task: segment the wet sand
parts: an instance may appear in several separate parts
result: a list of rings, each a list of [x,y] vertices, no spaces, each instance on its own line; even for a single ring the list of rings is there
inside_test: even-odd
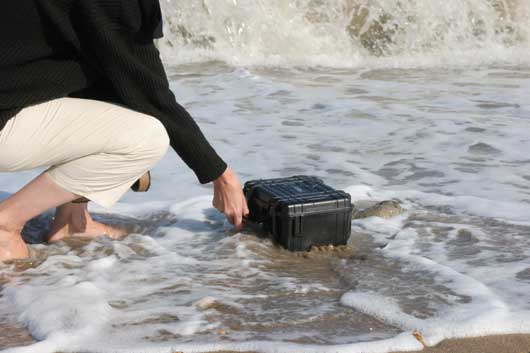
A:
[[[482,337],[459,339],[452,339],[443,341],[436,346],[423,349],[421,352],[430,353],[530,353],[530,335],[515,334],[513,335],[499,335]]]
[[[426,348],[418,352],[427,353],[530,353],[530,335],[516,334],[511,335],[498,335],[482,337],[459,339],[452,339],[443,341],[434,347]],[[223,351],[219,351],[215,353],[243,353],[241,352]],[[392,352],[395,353],[406,353],[404,352]],[[244,353],[254,353],[252,352],[243,352]]]
[[[4,320],[0,320],[0,350],[10,348],[24,346],[34,343],[33,339],[27,330],[21,327],[9,323],[1,322]]]

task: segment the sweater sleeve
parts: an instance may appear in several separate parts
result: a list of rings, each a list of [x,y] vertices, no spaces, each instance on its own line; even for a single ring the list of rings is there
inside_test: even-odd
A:
[[[207,183],[214,180],[222,174],[227,166],[209,143],[194,120],[186,110],[176,102],[175,96],[170,89],[166,73],[160,58],[160,54],[153,41],[154,33],[149,33],[150,30],[161,30],[155,19],[146,19],[145,4],[155,6],[151,16],[160,15],[158,0],[79,0],[77,10],[77,19],[73,22],[80,39],[82,56],[98,69],[110,82],[122,104],[134,110],[154,116],[162,122],[168,133],[172,147],[182,159],[194,172],[201,183]]]

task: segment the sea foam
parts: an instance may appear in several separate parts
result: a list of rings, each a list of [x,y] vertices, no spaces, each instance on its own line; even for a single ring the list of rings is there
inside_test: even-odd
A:
[[[172,151],[152,171],[154,184],[148,194],[127,194],[112,211],[90,205],[98,220],[132,224],[137,230],[120,242],[102,238],[93,241],[33,245],[48,258],[39,266],[18,273],[13,267],[0,268],[3,286],[0,304],[10,321],[28,330],[37,342],[29,346],[5,349],[2,353],[57,352],[150,352],[230,350],[272,352],[386,352],[394,350],[419,350],[424,346],[411,334],[417,329],[430,346],[446,338],[505,333],[530,333],[530,286],[529,165],[528,161],[529,67],[501,67],[421,69],[243,68],[213,62],[207,65],[168,67],[171,86],[179,102],[189,109],[212,144],[244,180],[304,174],[321,176],[328,184],[350,192],[355,205],[396,198],[407,211],[391,220],[373,217],[353,221],[350,245],[356,253],[345,258],[323,254],[300,257],[280,248],[256,230],[234,233],[224,216],[211,207],[212,185],[201,185]],[[15,192],[41,170],[1,175],[2,198]],[[52,216],[48,213],[32,221],[26,233],[34,237],[47,228]]]

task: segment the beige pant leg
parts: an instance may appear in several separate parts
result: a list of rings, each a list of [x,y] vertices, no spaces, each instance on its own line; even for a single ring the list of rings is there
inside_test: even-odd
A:
[[[110,208],[117,202],[136,180],[155,165],[165,154],[169,145],[169,138],[163,125],[154,117],[137,112],[118,105],[100,101],[66,97],[27,107],[11,118],[0,133],[0,172],[11,172],[45,166],[51,166],[47,171],[52,179],[62,188],[73,193],[87,198],[104,207]]]

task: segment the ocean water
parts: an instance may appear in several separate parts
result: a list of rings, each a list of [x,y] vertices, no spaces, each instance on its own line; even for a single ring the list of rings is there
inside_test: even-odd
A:
[[[102,238],[89,242],[73,240],[52,245],[39,243],[51,220],[51,212],[32,220],[23,233],[42,258],[30,266],[0,266],[0,348],[2,353],[110,352],[203,352],[219,350],[274,352],[384,352],[423,349],[411,333],[419,331],[429,346],[448,338],[510,333],[530,333],[530,58],[530,4],[525,1],[394,1],[390,0],[356,1],[162,1],[166,35],[159,43],[172,88],[178,100],[191,112],[213,145],[244,180],[305,174],[319,176],[330,185],[348,191],[358,207],[373,201],[397,199],[407,212],[390,220],[374,217],[352,221],[351,253],[313,253],[305,257],[278,248],[262,233],[251,228],[235,234],[222,215],[211,207],[211,185],[201,185],[172,151],[153,169],[153,188],[146,194],[129,193],[110,211],[91,204],[97,220],[134,225],[134,232],[121,242]],[[39,170],[0,175],[0,196],[5,198],[38,174]]]

